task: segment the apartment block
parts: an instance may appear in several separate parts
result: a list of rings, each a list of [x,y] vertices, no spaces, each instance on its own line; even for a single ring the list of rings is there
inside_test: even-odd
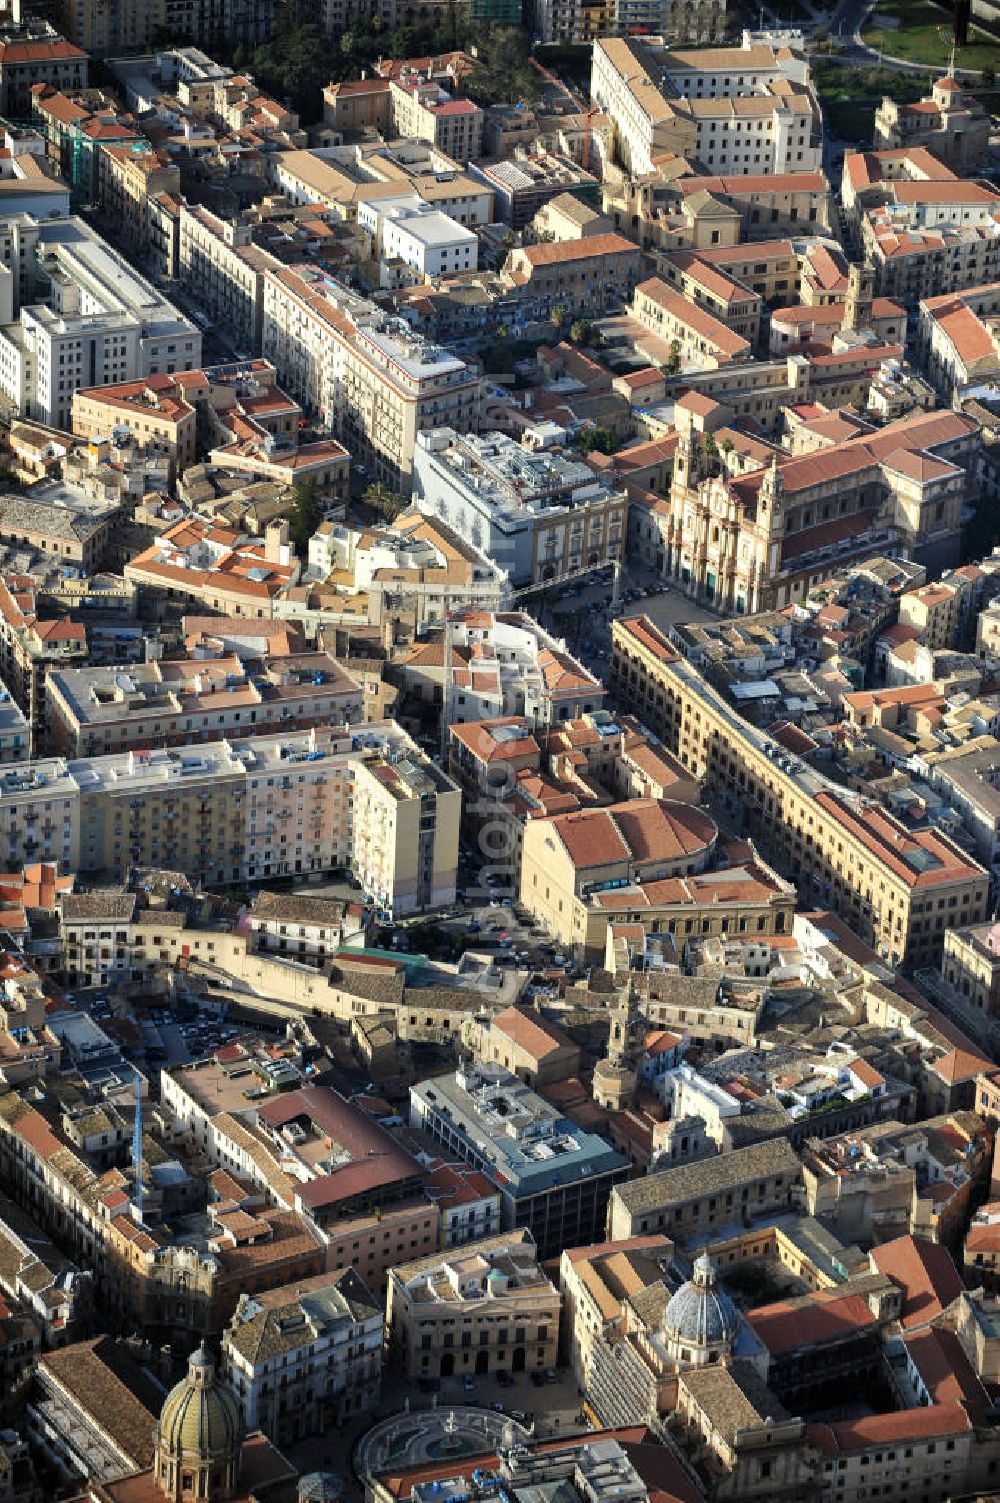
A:
[[[98,162],[98,191],[103,212],[107,220],[140,257],[147,257],[152,247],[152,225],[148,204],[160,194],[178,195],[180,191],[180,170],[165,151],[153,148],[149,142],[135,142],[101,144]]]
[[[31,96],[33,87],[41,82],[72,93],[87,86],[89,58],[82,48],[61,36],[45,21],[26,20],[22,23],[5,24],[0,32],[0,114],[9,119],[25,121],[31,117]]]
[[[241,44],[251,51],[273,35],[276,8],[274,0],[252,3],[248,0],[200,0],[189,8],[188,0],[154,0],[145,6],[131,3],[109,8],[99,0],[61,0],[57,10],[66,35],[93,56],[122,61],[120,54],[152,53],[164,37],[196,37],[206,48],[214,49]],[[195,84],[207,63],[217,71],[221,69],[195,47],[176,47],[171,53],[180,65],[182,77],[189,76]]]
[[[355,1269],[350,1267],[257,1294],[242,1296],[221,1342],[221,1374],[239,1400],[248,1430],[262,1429],[277,1445],[291,1444],[307,1436],[319,1436],[350,1421],[353,1416],[373,1413],[380,1396],[385,1313]]]
[[[456,1248],[492,1235],[500,1231],[501,1211],[499,1190],[485,1175],[465,1164],[438,1159],[432,1162],[425,1180],[427,1194],[437,1208],[440,1225],[439,1246],[444,1249]]]
[[[32,752],[42,745],[46,715],[45,687],[46,673],[53,667],[80,664],[88,657],[87,632],[82,623],[59,617],[48,618],[38,608],[35,581],[29,577],[9,575],[0,579],[0,676],[28,721]]]
[[[72,431],[77,437],[101,441],[124,429],[142,446],[168,457],[171,481],[196,458],[197,415],[194,407],[181,395],[172,379],[165,374],[140,380],[80,389],[72,397]]]
[[[542,41],[583,45],[609,35],[649,34],[663,37],[672,45],[703,46],[712,43],[724,34],[727,12],[726,0],[697,0],[689,5],[673,0],[534,0],[531,9],[533,31]]]
[[[366,725],[355,737],[347,727],[209,742],[189,751],[164,748],[72,760],[40,758],[30,768],[4,773],[0,783],[0,851],[9,870],[35,859],[58,860],[65,869],[121,875],[138,863],[184,870],[205,884],[325,871],[357,861],[379,888],[379,898],[390,911],[409,912],[419,904],[453,902],[458,842],[458,789],[436,768],[423,779],[421,754],[392,721]],[[398,854],[398,872],[376,846],[395,835],[387,850]],[[352,808],[358,775],[365,786],[360,808]]]
[[[235,335],[237,343],[254,355],[260,351],[263,326],[263,289],[265,272],[278,270],[281,262],[253,242],[250,226],[237,220],[224,220],[203,206],[183,202],[179,209],[178,274],[189,292],[213,319]]]
[[[984,286],[969,287],[957,292],[924,297],[920,302],[917,338],[923,369],[944,402],[957,404],[966,395],[974,395],[977,388],[990,386],[1000,380],[1000,284],[999,280]]]
[[[85,758],[157,745],[185,746],[239,736],[248,729],[255,735],[358,722],[362,716],[362,691],[352,678],[325,652],[275,657],[250,671],[235,654],[204,661],[163,659],[122,668],[118,666],[49,670],[46,682],[48,736],[52,750],[68,757]]]
[[[407,1377],[485,1376],[501,1372],[537,1371],[556,1364],[560,1321],[560,1294],[539,1265],[537,1251],[529,1232],[522,1228],[457,1248],[446,1256],[438,1253],[394,1267],[389,1274],[386,1310],[387,1338]]]
[[[454,902],[462,793],[437,765],[426,758],[404,757],[358,763],[353,780],[353,863],[364,887],[389,915],[397,916]]]
[[[900,598],[898,620],[900,625],[913,628],[919,635],[921,643],[932,650],[956,647],[961,614],[962,592],[958,585],[942,580],[936,583],[922,585],[916,589],[904,592]]]
[[[402,77],[389,82],[389,121],[395,136],[422,138],[462,164],[477,159],[482,153],[483,111],[469,99],[453,97],[435,81]]]
[[[909,831],[875,801],[837,786],[766,734],[751,727],[691,665],[680,658],[651,621],[641,619],[613,623],[610,688],[622,697],[693,773],[704,779],[767,852],[796,883],[805,901],[833,909],[890,964],[910,968],[935,963],[940,956],[944,929],[978,923],[985,917],[989,880],[986,871],[937,830]]]
[[[412,463],[418,432],[448,424],[465,433],[478,428],[480,382],[464,361],[396,326],[391,320],[315,266],[266,273],[264,293],[263,352],[275,365],[282,383],[311,412],[317,414],[376,477],[408,493],[412,483]]]
[[[988,285],[1000,279],[1000,192],[983,182],[959,177],[923,146],[850,154],[845,158],[841,189],[842,207],[862,246],[866,262],[872,268],[876,293],[894,298],[908,308],[915,310],[923,299]]]
[[[10,271],[16,291],[15,321],[0,328],[0,390],[28,417],[66,431],[71,429],[73,396],[76,390],[199,368],[201,361],[201,334],[195,324],[173,306],[126,259],[77,217],[43,221],[19,214],[0,222],[0,262]],[[44,288],[48,302],[38,300]]]

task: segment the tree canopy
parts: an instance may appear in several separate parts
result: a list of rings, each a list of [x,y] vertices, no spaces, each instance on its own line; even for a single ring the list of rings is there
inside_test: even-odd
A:
[[[532,64],[528,38],[514,27],[493,26],[473,37],[477,58],[477,66],[466,82],[466,92],[473,101],[482,106],[493,104],[515,103],[536,104],[542,97],[541,77]]]
[[[325,508],[322,494],[315,478],[309,477],[295,484],[293,509],[290,518],[290,532],[297,550],[301,553],[306,551],[309,541],[323,517]]]

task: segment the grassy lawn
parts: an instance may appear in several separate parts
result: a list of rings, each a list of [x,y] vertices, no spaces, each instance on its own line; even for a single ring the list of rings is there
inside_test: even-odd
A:
[[[950,14],[928,0],[881,0],[872,17],[872,26],[862,34],[865,43],[892,56],[946,70],[950,55],[952,30]],[[974,39],[955,53],[957,66],[972,69],[997,68],[999,47],[985,39]],[[899,18],[899,29],[878,25],[881,17]]]
[[[841,141],[871,143],[874,113],[884,93],[891,92],[893,97],[902,101],[914,101],[926,93],[926,82],[922,77],[911,78],[904,75],[891,75],[874,67],[867,69],[851,68],[814,56],[811,62],[812,76],[829,129]]]

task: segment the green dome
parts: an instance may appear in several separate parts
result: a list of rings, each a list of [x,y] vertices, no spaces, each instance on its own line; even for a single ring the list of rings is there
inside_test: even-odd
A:
[[[205,1460],[231,1459],[238,1451],[243,1437],[239,1406],[228,1390],[216,1383],[214,1361],[203,1345],[190,1356],[188,1375],[171,1390],[162,1407],[159,1425],[160,1444],[163,1452],[173,1456],[196,1457]]]

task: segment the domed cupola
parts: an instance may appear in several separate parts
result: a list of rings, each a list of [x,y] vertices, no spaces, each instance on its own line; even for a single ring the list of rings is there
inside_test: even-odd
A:
[[[666,1305],[663,1317],[663,1332],[671,1357],[680,1364],[690,1366],[707,1365],[730,1353],[739,1327],[739,1314],[731,1298],[718,1284],[716,1264],[703,1252],[694,1263],[693,1277],[679,1288]]]
[[[176,1503],[199,1499],[199,1503],[222,1503],[233,1496],[238,1478],[243,1431],[239,1407],[234,1396],[217,1380],[215,1362],[203,1345],[190,1356],[187,1376],[170,1391],[162,1407],[157,1434],[154,1473],[159,1490]]]

